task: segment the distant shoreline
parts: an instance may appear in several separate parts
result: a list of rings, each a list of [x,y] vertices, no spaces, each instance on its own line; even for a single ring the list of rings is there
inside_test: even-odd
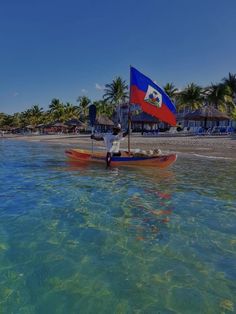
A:
[[[164,153],[167,152],[188,154],[198,157],[221,158],[236,160],[236,135],[226,136],[168,136],[164,135],[152,136],[142,136],[139,134],[134,134],[131,138],[131,148],[138,148],[146,150],[157,148],[161,149]],[[55,144],[65,145],[66,148],[71,147],[91,148],[91,140],[89,135],[57,134],[59,135],[3,135],[0,139],[19,140],[38,142],[45,142]],[[122,149],[127,149],[127,137],[121,144]],[[94,146],[99,148],[103,146],[103,143],[94,141]]]

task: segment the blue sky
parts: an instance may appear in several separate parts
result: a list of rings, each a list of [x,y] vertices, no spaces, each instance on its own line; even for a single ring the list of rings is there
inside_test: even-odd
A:
[[[22,111],[37,103],[46,110],[52,98],[58,98],[64,102],[68,101],[75,104],[78,96],[87,95],[93,100],[102,98],[102,93],[101,87],[110,82],[118,75],[129,82],[129,65],[132,65],[162,85],[168,82],[173,82],[177,87],[182,88],[189,82],[195,82],[201,85],[206,85],[212,82],[218,82],[230,72],[236,74],[236,42],[235,38],[236,22],[236,0],[161,0],[115,0],[63,0],[2,0],[0,7],[0,112],[10,113]]]

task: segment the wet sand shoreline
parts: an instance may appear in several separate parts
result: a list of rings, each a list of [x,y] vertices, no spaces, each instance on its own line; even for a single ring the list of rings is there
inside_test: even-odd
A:
[[[236,135],[202,136],[168,136],[164,134],[156,136],[143,136],[139,134],[133,134],[131,138],[131,148],[133,149],[138,148],[146,150],[158,148],[163,152],[179,153],[197,156],[203,156],[223,158],[236,160]],[[80,134],[76,135],[70,134],[69,135],[63,134],[58,134],[54,135],[4,135],[0,140],[6,139],[37,142],[45,142],[55,144],[64,145],[66,149],[67,147],[85,148],[91,149],[91,142],[90,135],[84,135]],[[99,142],[93,141],[95,147],[99,149],[103,148],[103,142]],[[127,137],[121,144],[121,149],[127,149]]]

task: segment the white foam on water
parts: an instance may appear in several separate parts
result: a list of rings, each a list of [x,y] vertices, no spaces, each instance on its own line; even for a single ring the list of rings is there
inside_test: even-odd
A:
[[[233,160],[233,158],[227,157],[214,156],[210,156],[198,154],[193,154],[194,156],[203,158],[214,159],[218,159],[229,160]]]
[[[192,156],[200,158],[212,159],[221,160],[234,160],[234,158],[228,157],[217,156],[213,156],[198,154],[194,153],[196,154],[189,153],[177,152],[175,152],[179,155],[191,157]]]

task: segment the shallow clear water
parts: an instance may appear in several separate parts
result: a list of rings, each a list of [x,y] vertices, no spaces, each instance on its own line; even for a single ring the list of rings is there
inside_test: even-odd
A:
[[[172,167],[166,170],[124,168],[107,170],[102,166],[81,167],[65,160],[63,146],[1,140],[0,148],[0,313],[231,313],[236,311],[236,234],[236,163],[230,161],[180,157]]]

